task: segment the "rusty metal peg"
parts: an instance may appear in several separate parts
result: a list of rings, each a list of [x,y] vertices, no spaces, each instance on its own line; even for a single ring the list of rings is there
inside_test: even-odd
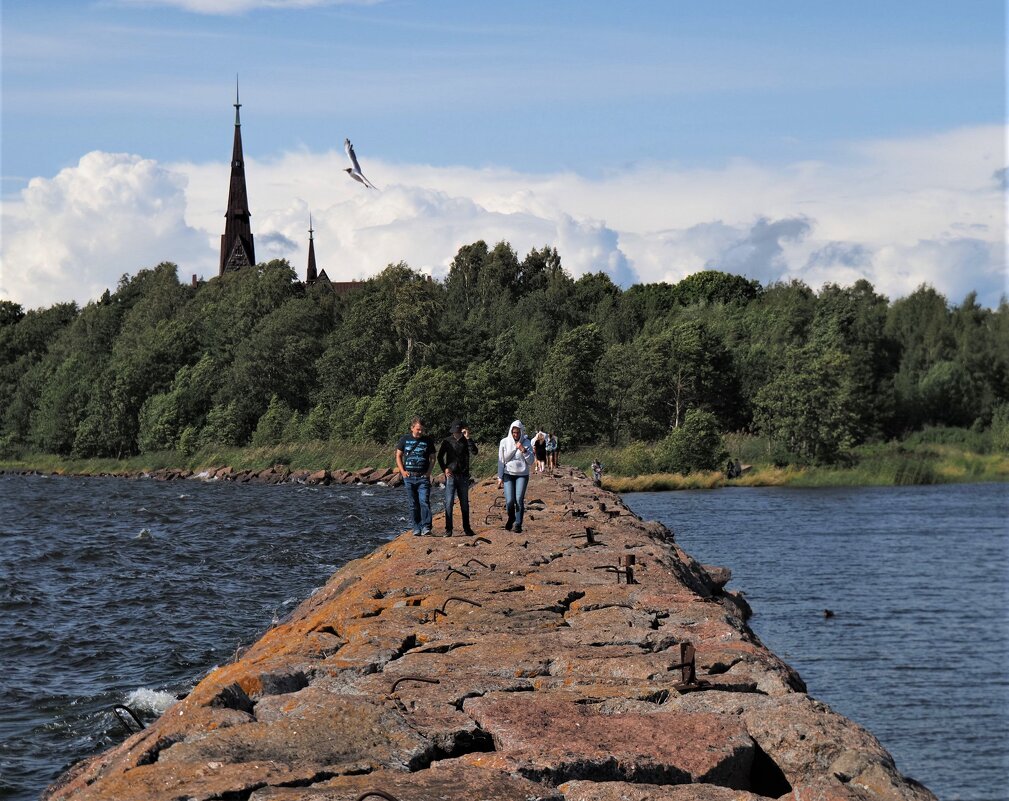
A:
[[[606,565],[592,568],[598,570],[606,570],[616,574],[618,585],[620,582],[621,576],[623,576],[626,584],[637,584],[633,574],[633,569],[634,559],[633,555],[619,556],[620,566]]]
[[[449,568],[444,578],[445,581],[454,573],[462,576],[466,579],[470,579],[471,575],[465,573],[460,570],[453,568]]]
[[[492,571],[496,569],[496,564],[493,563],[489,565],[480,560],[476,558],[471,558],[463,565],[464,567],[468,566],[472,563],[475,563],[483,567]]]
[[[440,609],[433,610],[434,617],[436,618],[439,613],[444,616],[447,616],[446,608],[449,602],[454,601],[466,603],[482,609],[482,604],[463,597],[452,596],[446,599]]]
[[[370,790],[358,796],[357,801],[362,801],[372,796],[376,796],[385,799],[388,801],[400,801],[395,796],[380,790]]]
[[[404,676],[395,680],[389,691],[390,694],[395,693],[397,686],[404,681],[414,681],[432,684],[441,684],[439,679],[417,676]]]
[[[489,525],[492,517],[495,518],[500,518],[505,510],[504,499],[502,496],[497,496],[489,506],[486,513],[484,522]]]
[[[464,547],[476,547],[479,543],[484,542],[482,543],[492,544],[490,540],[482,536],[478,536],[471,541],[462,543]]]
[[[568,508],[561,517],[564,517],[570,515],[574,518],[583,518],[588,516],[587,512],[579,508]]]
[[[675,685],[678,689],[689,688],[694,688],[701,686],[696,675],[696,650],[694,645],[688,641],[680,642],[680,663],[668,666],[670,671],[679,669],[681,672],[681,680]]]
[[[117,704],[112,707],[112,711],[125,731],[129,735],[146,728],[144,724],[137,715],[132,708],[125,705]],[[137,727],[135,730],[131,727],[134,725]]]
[[[595,537],[597,533],[591,526],[586,526],[584,533],[578,533],[570,534],[569,537],[574,539],[581,538],[586,538],[586,545],[602,544],[596,541]]]

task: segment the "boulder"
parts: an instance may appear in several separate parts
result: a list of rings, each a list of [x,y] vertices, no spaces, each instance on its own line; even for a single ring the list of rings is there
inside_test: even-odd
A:
[[[331,476],[328,470],[320,470],[309,474],[305,479],[305,484],[316,485],[328,485],[331,481]]]

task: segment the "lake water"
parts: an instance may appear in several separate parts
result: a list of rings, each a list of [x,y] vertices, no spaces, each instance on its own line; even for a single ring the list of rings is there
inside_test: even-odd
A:
[[[366,554],[404,529],[405,500],[400,491],[357,487],[256,486],[214,483],[20,477],[1,477],[0,482],[0,798],[34,799],[70,763],[120,742],[124,734],[109,708],[124,702],[150,720],[216,665],[230,661],[239,646],[251,643],[348,560]],[[1007,579],[1006,486],[987,485],[928,488],[836,490],[733,489],[626,496],[627,502],[642,516],[661,520],[676,531],[679,543],[701,561],[729,566],[734,574],[730,587],[744,590],[756,612],[751,624],[767,645],[800,671],[812,694],[871,729],[895,756],[900,769],[926,783],[945,801],[1002,801],[1007,798]],[[823,619],[822,609],[833,608],[836,617]]]
[[[219,482],[166,482],[78,478],[0,477],[0,798],[33,799],[72,762],[122,741],[124,734],[109,708],[125,702],[149,721],[216,665],[231,661],[238,646],[250,644],[350,559],[365,555],[404,529],[401,494],[379,487],[254,486]]]
[[[642,517],[659,520],[674,530],[678,543],[698,561],[730,567],[734,575],[728,589],[743,590],[755,613],[749,624],[767,646],[800,672],[811,694],[872,731],[894,756],[900,771],[923,782],[944,801],[1004,801],[1009,798],[1009,600],[1009,486],[989,484],[928,487],[832,489],[749,488],[627,495],[624,501]]]

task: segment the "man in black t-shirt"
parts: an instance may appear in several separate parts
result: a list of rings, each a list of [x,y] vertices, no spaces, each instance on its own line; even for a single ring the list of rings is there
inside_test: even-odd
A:
[[[432,439],[424,434],[424,424],[420,417],[415,417],[411,424],[410,433],[401,437],[397,443],[395,457],[398,470],[402,476],[410,499],[412,516],[413,534],[418,536],[431,534],[432,518],[430,503],[430,475],[435,456],[435,445]]]
[[[469,432],[460,421],[453,421],[450,427],[450,435],[442,442],[438,454],[438,463],[445,476],[445,532],[450,537],[453,530],[453,512],[454,498],[458,495],[462,517],[463,533],[469,537],[475,534],[470,525],[468,495],[470,479],[470,456],[479,453],[476,443],[469,439]]]

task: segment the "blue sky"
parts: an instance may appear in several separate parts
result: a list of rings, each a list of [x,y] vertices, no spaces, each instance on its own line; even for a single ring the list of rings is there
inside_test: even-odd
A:
[[[887,2],[811,3],[413,2],[337,3],[311,0],[5,1],[2,12],[2,165],[5,230],[0,292],[28,305],[59,299],[31,277],[40,271],[85,301],[116,277],[84,259],[106,257],[121,273],[170,259],[184,272],[212,272],[227,184],[212,184],[229,159],[235,74],[240,76],[254,234],[272,242],[298,267],[303,256],[302,216],[316,213],[340,277],[360,277],[400,258],[438,275],[461,243],[500,235],[521,244],[567,243],[572,272],[604,269],[620,280],[674,280],[694,270],[731,262],[764,281],[799,276],[813,285],[863,274],[894,295],[909,291],[918,277],[955,296],[967,284],[942,278],[960,258],[989,304],[1004,290],[1004,208],[992,177],[1005,166],[1005,10],[1003,2]],[[93,227],[78,198],[88,187],[104,198],[143,191],[163,193],[147,252],[141,238],[100,236],[105,251],[67,256],[72,244],[42,252],[27,245],[58,233],[44,216]],[[850,195],[862,198],[864,212],[908,196],[915,200],[893,225],[893,241],[835,202]],[[345,136],[352,137],[366,173],[383,191],[366,200],[340,171]],[[805,233],[783,234],[767,248],[753,238],[788,220],[806,221]],[[96,213],[125,226],[145,225],[124,206]],[[625,181],[642,185],[638,217]],[[823,253],[847,253],[832,274]],[[692,217],[688,190],[704,198]],[[672,209],[667,220],[655,215],[656,204]],[[318,173],[329,169],[330,192]],[[899,263],[900,280],[885,281]]]

